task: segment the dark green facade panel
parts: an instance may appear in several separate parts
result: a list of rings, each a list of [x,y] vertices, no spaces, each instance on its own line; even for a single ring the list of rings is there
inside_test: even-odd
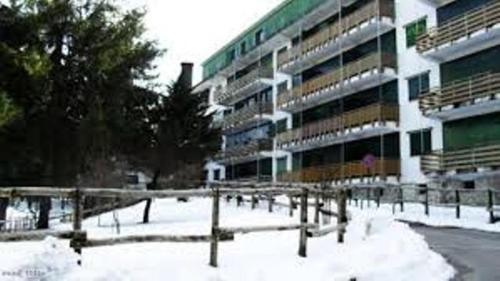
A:
[[[484,115],[476,117],[447,122],[443,124],[444,146],[445,151],[450,151],[475,147],[491,144],[500,144],[500,112],[492,114]]]

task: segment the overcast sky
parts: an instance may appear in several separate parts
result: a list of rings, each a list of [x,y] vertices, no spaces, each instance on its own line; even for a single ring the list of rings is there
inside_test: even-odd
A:
[[[201,81],[201,63],[220,48],[227,43],[273,8],[284,0],[162,0],[125,0],[134,5],[145,5],[148,12],[146,23],[148,30],[148,37],[157,39],[161,47],[167,49],[167,53],[158,63],[162,82],[168,82],[176,79],[180,71],[180,62],[187,61],[195,63],[194,83]]]

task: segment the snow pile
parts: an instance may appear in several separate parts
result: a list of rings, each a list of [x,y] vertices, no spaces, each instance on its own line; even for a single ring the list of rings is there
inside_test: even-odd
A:
[[[345,244],[337,244],[335,233],[324,237],[308,239],[307,259],[297,256],[299,231],[262,233],[236,235],[234,242],[221,242],[219,250],[219,268],[208,267],[209,244],[169,243],[148,243],[83,249],[82,268],[77,267],[74,255],[67,242],[49,240],[42,243],[0,243],[0,269],[11,258],[3,253],[10,253],[19,260],[28,259],[28,263],[10,262],[16,268],[32,267],[50,269],[57,278],[48,280],[143,280],[238,281],[313,280],[317,281],[348,280],[355,278],[359,280],[449,280],[454,274],[453,268],[440,256],[430,250],[422,236],[415,233],[406,225],[395,221],[389,215],[377,213],[355,212],[347,230]],[[144,234],[208,234],[210,229],[211,200],[199,199],[184,203],[178,203],[174,200],[158,200],[153,204],[150,225],[139,224],[142,215],[143,203],[119,211],[121,235]],[[268,213],[265,202],[253,212],[248,205],[237,209],[234,202],[221,204],[221,227],[236,226],[287,224],[299,222],[298,211],[293,218],[287,217],[288,209],[276,208],[274,213]],[[85,221],[83,225],[90,238],[118,236],[113,226],[112,214],[104,214],[100,219],[92,218]],[[37,250],[38,256],[31,259],[28,249],[33,250],[42,245],[43,251]],[[61,230],[70,226],[57,225]]]

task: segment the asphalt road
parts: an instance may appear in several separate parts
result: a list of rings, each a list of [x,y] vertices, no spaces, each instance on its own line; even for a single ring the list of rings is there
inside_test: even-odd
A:
[[[458,272],[453,280],[458,281],[500,281],[500,233],[493,233],[471,230],[448,228],[437,228],[411,224],[412,228],[424,236],[431,248],[446,258],[455,268]]]

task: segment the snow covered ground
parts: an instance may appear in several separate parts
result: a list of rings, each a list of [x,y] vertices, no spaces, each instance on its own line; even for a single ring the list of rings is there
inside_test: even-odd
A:
[[[308,258],[298,257],[298,231],[237,235],[235,241],[221,243],[219,251],[219,268],[208,267],[209,244],[196,244],[148,243],[84,249],[82,267],[75,266],[77,257],[72,251],[68,242],[49,238],[43,242],[0,243],[0,280],[28,280],[29,275],[36,280],[185,280],[193,281],[273,280],[349,280],[354,277],[359,280],[449,280],[454,274],[454,269],[439,255],[431,251],[422,236],[415,233],[406,225],[395,221],[384,212],[366,212],[353,209],[353,220],[348,227],[345,244],[337,244],[335,233],[319,238],[308,239]],[[196,199],[184,204],[167,199],[154,201],[151,216],[152,222],[147,225],[138,224],[142,217],[143,203],[116,212],[120,223],[120,235],[141,234],[209,234],[211,202],[205,199]],[[221,226],[269,225],[299,222],[298,211],[293,218],[287,216],[288,209],[276,207],[274,214],[267,213],[265,204],[253,212],[248,205],[237,209],[234,202],[229,203],[221,202]],[[118,236],[112,212],[98,217],[85,220],[83,226],[93,238]],[[60,224],[55,228],[66,229],[70,225]]]
[[[462,206],[460,219],[456,218],[455,208],[430,206],[429,216],[425,216],[425,210],[423,204],[409,203],[404,203],[404,212],[400,212],[399,204],[395,206],[396,213],[394,214],[394,218],[406,221],[417,222],[432,226],[449,227],[455,227],[480,230],[494,232],[500,232],[500,223],[493,224],[489,223],[489,214],[485,207],[474,207]],[[376,207],[376,202],[371,202],[370,204],[371,208],[367,209],[366,201],[364,201],[364,211],[373,212],[379,215],[383,215],[392,216],[392,204],[382,204],[378,210]],[[360,210],[360,207],[355,207],[353,202],[348,208],[351,210]]]

